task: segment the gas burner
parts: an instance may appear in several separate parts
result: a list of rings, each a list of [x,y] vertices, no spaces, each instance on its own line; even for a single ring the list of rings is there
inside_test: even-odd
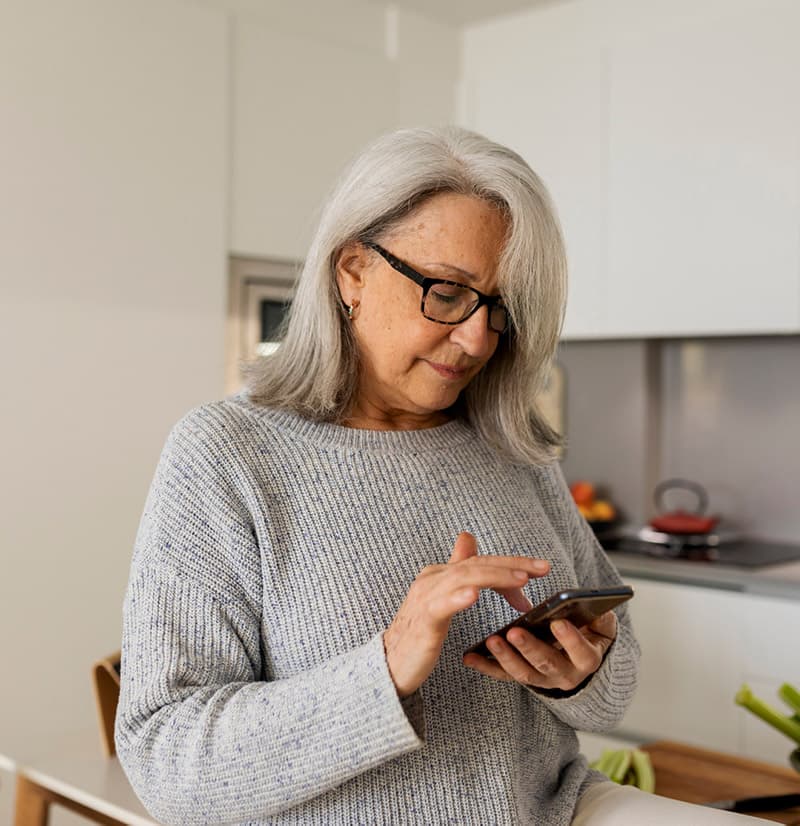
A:
[[[800,561],[800,545],[777,542],[721,531],[712,534],[688,535],[665,534],[646,527],[621,526],[598,535],[598,540],[606,551],[641,555],[660,559],[714,563],[718,565],[753,569],[771,565]]]
[[[679,534],[662,532],[646,526],[635,532],[632,538],[655,545],[664,546],[679,552],[692,548],[716,548],[723,544],[736,541],[740,538],[739,534],[730,531],[726,532],[712,532],[701,534]]]
[[[599,537],[606,548],[664,558],[685,559],[700,561],[719,561],[720,551],[738,542],[740,534],[730,531],[719,531],[703,534],[676,534],[657,531],[650,526],[640,528],[628,527],[617,531],[613,537],[608,537],[611,541],[605,543],[605,537]]]

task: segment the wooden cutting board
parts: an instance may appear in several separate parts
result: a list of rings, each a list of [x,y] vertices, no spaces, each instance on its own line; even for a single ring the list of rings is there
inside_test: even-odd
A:
[[[655,772],[657,794],[693,803],[704,803],[718,800],[800,792],[800,774],[792,769],[669,741],[659,741],[640,748],[649,753]],[[800,824],[800,807],[784,812],[750,813],[754,816],[785,824]]]

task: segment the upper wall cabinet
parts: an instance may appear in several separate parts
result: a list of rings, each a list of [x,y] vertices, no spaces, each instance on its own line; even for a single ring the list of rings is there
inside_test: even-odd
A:
[[[390,12],[365,4],[362,9],[318,8],[317,15],[332,15],[329,37],[320,30],[319,20],[310,34],[302,21],[282,19],[276,23],[240,16],[234,18],[233,51],[233,144],[231,210],[231,247],[236,254],[291,259],[304,259],[322,202],[345,165],[369,141],[394,127],[452,121],[458,70],[458,31],[405,11]],[[352,16],[345,43],[341,29],[343,15]]]
[[[360,146],[387,129],[392,124],[393,104],[386,92],[391,80],[388,64],[382,54],[293,35],[249,19],[235,24],[233,91],[232,249],[235,253],[293,259],[304,259],[320,203],[341,169]]]
[[[628,334],[669,335],[788,332],[800,327],[800,3],[768,2],[730,4],[730,9],[669,22],[646,34],[615,45],[611,76],[609,202],[609,328]]]
[[[565,335],[569,338],[743,334],[800,332],[800,51],[796,46],[800,7],[794,0],[710,0],[649,6],[647,14],[630,0],[577,1],[469,30],[465,38],[465,122],[517,148],[549,184],[562,218],[570,260],[571,286]]]
[[[607,220],[609,132],[609,53],[603,37],[596,36],[604,24],[601,17],[593,14],[592,7],[569,3],[550,6],[542,11],[467,29],[464,36],[463,82],[464,86],[462,119],[466,125],[516,149],[545,181],[555,203],[565,235],[570,269],[570,285],[566,324],[568,334],[577,337],[602,335],[606,328],[608,281],[608,229]]]

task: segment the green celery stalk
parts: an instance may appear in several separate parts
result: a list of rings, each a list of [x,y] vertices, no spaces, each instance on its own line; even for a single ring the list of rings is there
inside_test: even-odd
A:
[[[779,695],[792,709],[795,713],[795,716],[800,713],[800,692],[795,687],[788,683],[783,683],[779,689]]]
[[[655,775],[651,760],[648,753],[635,748],[632,752],[632,765],[636,778],[636,786],[645,792],[654,793],[655,789]]]
[[[741,686],[735,697],[735,702],[744,707],[800,744],[800,723],[789,717],[783,715],[755,696],[746,684]]]
[[[631,765],[631,750],[627,749],[619,751],[619,756],[613,768],[610,778],[614,783],[622,784],[623,780]]]
[[[591,763],[590,767],[599,771],[608,776],[611,769],[617,758],[617,754],[616,750],[607,749],[602,752],[601,757]]]

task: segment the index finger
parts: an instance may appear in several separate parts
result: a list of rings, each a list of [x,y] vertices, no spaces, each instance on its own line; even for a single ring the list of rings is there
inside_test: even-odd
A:
[[[499,566],[514,569],[521,569],[537,577],[543,576],[549,572],[551,564],[547,560],[538,558],[517,556],[504,556],[485,555],[481,556],[473,556],[452,564],[472,567],[493,566]]]

